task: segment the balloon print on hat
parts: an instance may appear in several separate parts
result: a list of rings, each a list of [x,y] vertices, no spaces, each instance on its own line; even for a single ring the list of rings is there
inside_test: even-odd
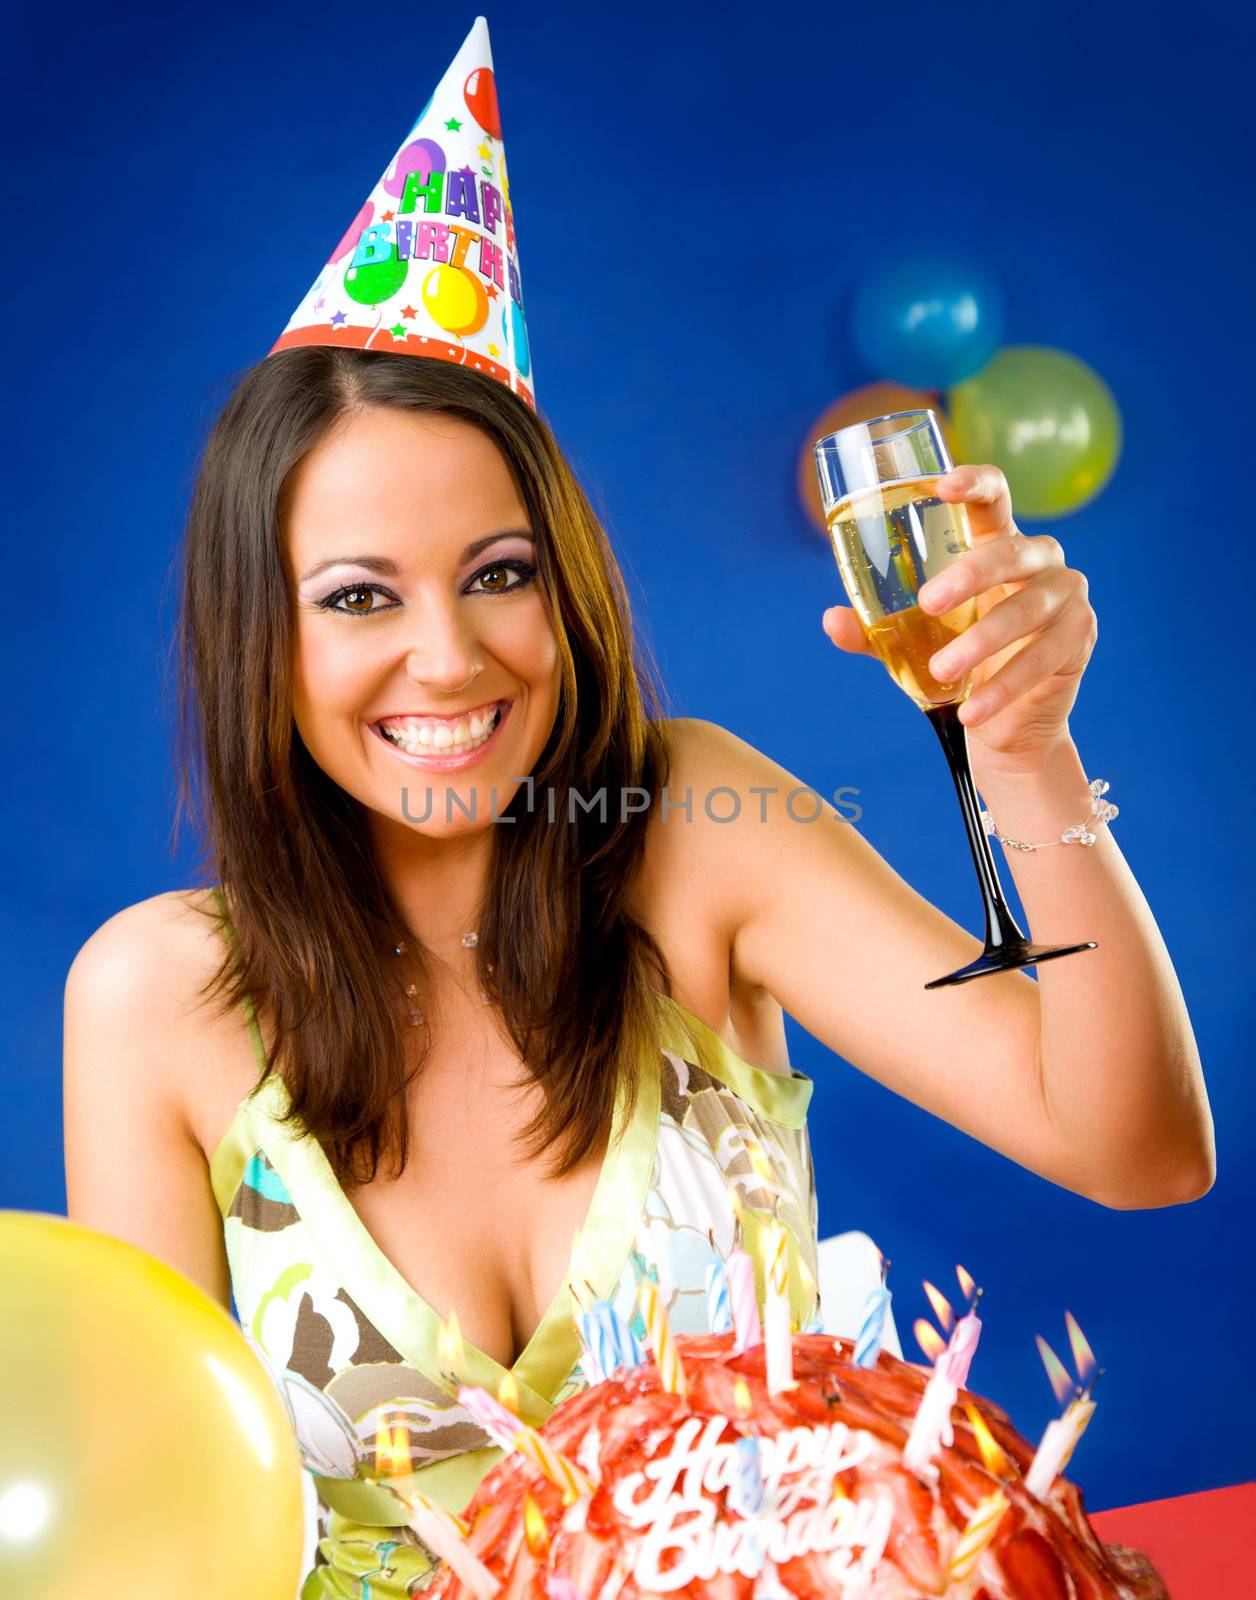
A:
[[[372,222],[374,215],[373,204],[369,199],[362,207],[358,214],[329,258],[329,264],[339,261],[355,248],[364,229]]]
[[[420,138],[409,143],[398,152],[392,169],[382,180],[384,189],[392,196],[400,198],[403,194],[408,176],[414,171],[425,184],[433,172],[446,172],[447,161],[444,149],[437,141],[429,138]]]
[[[485,288],[475,274],[453,264],[442,264],[433,268],[424,279],[422,294],[423,303],[430,316],[445,330],[459,337],[478,332],[487,320],[489,304]]]
[[[468,110],[484,130],[495,138],[501,138],[500,115],[494,74],[491,68],[481,67],[476,69],[467,77],[463,91]]]
[[[503,340],[513,351],[515,365],[520,377],[527,378],[530,374],[530,353],[525,319],[519,307],[514,301],[510,300],[508,305],[502,309],[501,328]]]
[[[886,263],[868,276],[855,297],[853,335],[857,346],[870,371],[885,379],[918,388],[941,389],[966,379],[986,364],[1002,340],[1004,320],[1003,294],[996,279],[982,264],[961,255],[920,255]]]
[[[407,276],[408,262],[397,257],[395,250],[388,256],[378,261],[366,262],[356,267],[351,266],[346,270],[344,280],[345,290],[352,299],[361,304],[374,306],[390,299],[400,290]]]

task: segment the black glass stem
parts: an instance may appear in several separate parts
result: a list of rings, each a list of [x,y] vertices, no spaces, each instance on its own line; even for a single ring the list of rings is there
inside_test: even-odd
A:
[[[1046,960],[1098,947],[1095,941],[1059,946],[1038,945],[1028,941],[1015,920],[1005,899],[983,823],[971,772],[966,727],[958,718],[959,702],[925,708],[925,713],[937,734],[953,778],[982,895],[986,924],[984,953],[969,964],[923,985],[927,990],[957,984],[997,972],[1028,966]]]

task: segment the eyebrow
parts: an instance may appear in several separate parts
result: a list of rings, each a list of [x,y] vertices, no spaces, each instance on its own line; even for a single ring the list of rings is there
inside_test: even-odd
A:
[[[369,555],[347,557],[333,557],[318,563],[307,571],[299,581],[305,583],[334,566],[345,565],[360,567],[384,576],[400,576],[402,568],[391,558]],[[510,529],[489,534],[471,542],[462,552],[459,565],[467,562],[499,540],[516,537],[535,543],[535,535],[531,529]]]

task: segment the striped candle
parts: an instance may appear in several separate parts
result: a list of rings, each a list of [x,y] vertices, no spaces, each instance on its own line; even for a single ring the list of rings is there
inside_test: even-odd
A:
[[[732,1312],[727,1271],[722,1258],[708,1263],[706,1270],[706,1289],[707,1323],[709,1332],[715,1334],[727,1332],[733,1325]]]
[[[668,1392],[683,1396],[687,1395],[687,1385],[684,1372],[658,1284],[646,1276],[638,1285],[638,1296],[647,1331],[647,1335],[663,1389]]]
[[[612,1374],[621,1367],[634,1367],[643,1363],[645,1354],[630,1325],[619,1313],[610,1300],[599,1300],[593,1308],[593,1314],[597,1320],[602,1334],[602,1349],[608,1375]]]
[[[764,1336],[766,1348],[766,1375],[769,1394],[775,1394],[794,1387],[792,1364],[792,1345],[788,1279],[787,1234],[783,1226],[774,1220],[764,1229],[764,1271],[765,1283]]]
[[[1025,1487],[1040,1500],[1046,1497],[1056,1477],[1066,1466],[1081,1435],[1095,1410],[1095,1402],[1088,1398],[1080,1397],[1072,1400],[1061,1417],[1049,1422],[1030,1467],[1025,1475]]]
[[[593,1492],[593,1485],[581,1468],[553,1446],[535,1429],[518,1419],[482,1388],[463,1385],[458,1390],[458,1400],[503,1449],[516,1451],[531,1461],[547,1479],[562,1489],[566,1503]]]
[[[591,1311],[579,1310],[574,1320],[582,1344],[581,1365],[590,1386],[603,1382],[609,1375],[606,1365],[604,1347],[601,1332]]]
[[[893,1296],[883,1282],[870,1292],[864,1304],[861,1324],[855,1345],[854,1364],[864,1368],[876,1368],[883,1339],[885,1318]]]
[[[950,1582],[961,1582],[973,1573],[983,1553],[992,1541],[1010,1503],[1003,1493],[997,1489],[978,1503],[968,1520],[950,1557],[948,1571]]]
[[[404,1505],[413,1531],[432,1553],[447,1564],[463,1584],[481,1600],[491,1600],[502,1584],[470,1549],[465,1540],[462,1520],[417,1489],[402,1489],[390,1484],[392,1491]]]

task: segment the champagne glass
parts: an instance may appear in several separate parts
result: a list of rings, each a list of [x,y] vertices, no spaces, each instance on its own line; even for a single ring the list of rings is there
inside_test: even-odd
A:
[[[958,708],[971,694],[971,671],[954,681],[940,682],[928,671],[930,657],[978,618],[975,597],[938,616],[924,612],[917,603],[918,588],[973,546],[966,506],[943,502],[936,495],[936,481],[953,466],[935,412],[926,409],[892,414],[844,428],[816,441],[814,451],[826,521],[846,592],[863,626],[869,645],[901,689],[924,711],[940,740],[956,789],[984,903],[986,923],[985,950],[974,962],[924,984],[930,990],[1098,947],[1094,941],[1049,947],[1027,941],[1008,907],[983,825],[970,768],[966,727],[958,720]]]

